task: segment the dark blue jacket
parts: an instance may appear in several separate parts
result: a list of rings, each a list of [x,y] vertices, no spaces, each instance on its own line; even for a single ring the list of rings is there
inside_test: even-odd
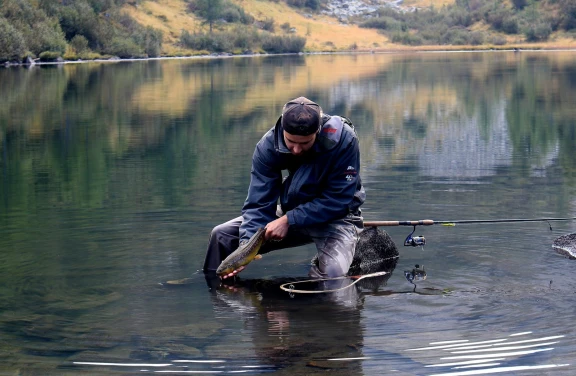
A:
[[[253,155],[250,184],[247,197],[242,210],[243,220],[240,229],[240,241],[247,240],[261,227],[276,219],[277,202],[279,198],[282,210],[287,215],[290,226],[310,226],[327,222],[344,217],[350,213],[358,213],[360,205],[365,201],[365,194],[359,173],[360,165],[359,143],[353,127],[348,119],[341,117],[324,115],[322,128],[310,152],[304,157],[298,157],[291,154],[285,144],[280,118],[274,128],[268,131],[257,144]],[[283,179],[282,174],[283,170],[288,172],[288,176]]]

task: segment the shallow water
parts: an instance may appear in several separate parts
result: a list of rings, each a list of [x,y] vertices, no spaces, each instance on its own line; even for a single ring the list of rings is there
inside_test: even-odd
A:
[[[576,217],[576,52],[520,52],[334,55],[147,61],[0,69],[0,295],[0,375],[48,375],[170,373],[242,373],[375,375],[380,374],[417,375],[534,374],[573,375],[576,351],[574,262],[555,253],[551,246],[554,238],[576,231],[576,221],[419,226],[415,232],[428,240],[423,249],[401,246],[412,227],[386,227],[399,248],[400,256],[391,275],[330,294],[287,294],[278,285],[306,278],[314,246],[270,253],[247,267],[236,286],[220,286],[199,273],[210,228],[239,214],[249,180],[250,160],[255,142],[273,125],[285,101],[303,94],[320,103],[326,112],[351,117],[361,141],[362,177],[369,197],[362,211],[366,220],[452,220],[563,217]],[[411,284],[404,275],[418,264],[428,276]],[[163,286],[159,282],[189,277],[184,286]]]

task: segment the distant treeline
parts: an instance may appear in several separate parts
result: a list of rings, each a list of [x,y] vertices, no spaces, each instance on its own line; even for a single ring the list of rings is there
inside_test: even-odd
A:
[[[67,59],[88,59],[106,55],[124,57],[152,57],[160,55],[162,43],[162,34],[159,30],[141,25],[120,9],[127,0],[0,0],[0,61],[19,61],[27,57],[54,60],[63,56]]]
[[[455,4],[437,9],[432,8],[422,9],[412,12],[402,12],[389,8],[381,8],[374,17],[359,23],[361,27],[379,29],[395,43],[411,45],[475,45],[490,44],[501,45],[507,42],[506,35],[523,35],[525,41],[530,42],[547,41],[554,31],[564,31],[576,36],[576,0],[513,0],[509,2],[498,0],[456,0]],[[488,27],[473,27],[487,25]]]
[[[68,60],[85,59],[92,59],[104,56],[116,56],[121,58],[158,57],[161,53],[163,36],[161,31],[152,27],[141,25],[125,12],[121,11],[121,7],[127,3],[134,5],[145,0],[0,0],[0,62],[19,62],[28,58],[52,61],[61,58]],[[193,32],[183,31],[180,40],[181,47],[206,52],[232,52],[261,51],[272,53],[302,52],[307,38],[290,34],[289,25],[280,25],[286,33],[275,35],[275,20],[271,18],[256,20],[241,7],[229,0],[185,0],[188,12],[202,18],[209,27],[209,31],[198,30]],[[295,0],[287,0],[294,5],[318,7],[321,0],[306,0],[301,4]]]

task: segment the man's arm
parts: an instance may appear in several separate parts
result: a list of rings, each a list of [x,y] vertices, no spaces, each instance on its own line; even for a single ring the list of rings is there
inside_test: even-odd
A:
[[[247,196],[242,211],[243,221],[240,228],[240,241],[247,240],[260,228],[264,228],[270,222],[276,218],[277,201],[280,193],[282,180],[281,171],[274,166],[270,155],[268,155],[271,151],[267,149],[264,139],[257,144],[253,155],[251,173],[251,179]]]

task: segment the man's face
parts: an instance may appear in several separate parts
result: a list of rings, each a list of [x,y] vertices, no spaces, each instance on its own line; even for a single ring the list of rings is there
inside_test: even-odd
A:
[[[290,151],[294,156],[302,156],[308,152],[312,147],[316,139],[316,133],[306,136],[298,135],[294,135],[283,131],[283,134],[286,145]]]

